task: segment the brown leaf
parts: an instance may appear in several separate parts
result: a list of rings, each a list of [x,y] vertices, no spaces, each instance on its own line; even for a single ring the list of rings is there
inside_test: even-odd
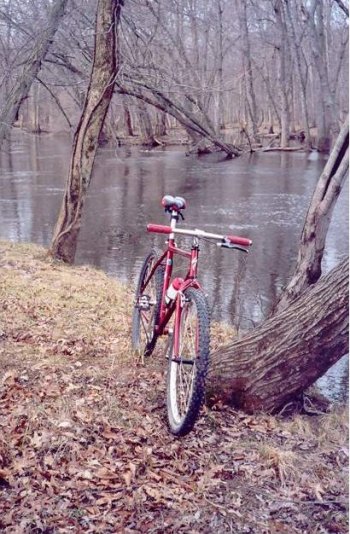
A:
[[[91,480],[95,477],[94,476],[89,470],[84,470],[84,471],[77,473],[77,476],[85,480]]]
[[[323,501],[323,497],[322,496],[325,492],[321,485],[318,483],[314,485],[313,488],[314,493],[318,501]]]
[[[147,495],[157,502],[161,502],[163,499],[162,500],[162,495],[155,487],[151,486],[143,486],[142,488]]]

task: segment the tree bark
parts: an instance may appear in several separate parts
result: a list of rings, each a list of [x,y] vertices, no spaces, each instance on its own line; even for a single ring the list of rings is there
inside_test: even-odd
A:
[[[326,59],[326,38],[324,20],[324,0],[314,0],[308,15],[309,24],[313,33],[313,46],[312,48],[314,60],[319,79],[320,103],[321,105],[316,117],[317,127],[317,147],[320,152],[329,153],[332,143],[332,137],[338,134],[339,130],[336,121],[337,114],[334,100],[330,86],[328,66]]]
[[[251,49],[248,29],[247,6],[247,2],[244,0],[240,1],[239,12],[239,21],[242,38],[243,57],[245,74],[244,74],[245,86],[248,112],[252,127],[253,140],[258,143],[258,128],[257,121],[258,119],[257,108],[253,78]]]
[[[23,101],[27,97],[33,82],[39,71],[42,63],[52,43],[60,21],[64,14],[64,10],[68,0],[56,0],[52,7],[46,29],[40,34],[34,43],[30,57],[27,60],[21,76],[17,79],[3,108],[0,112],[0,146],[7,135],[18,114],[20,106]]]
[[[289,93],[289,86],[288,59],[289,50],[288,49],[286,26],[283,9],[283,4],[281,0],[278,0],[275,5],[274,9],[278,23],[280,37],[279,48],[279,69],[278,76],[279,84],[281,127],[281,136],[280,145],[283,149],[289,146],[290,120]]]
[[[305,146],[309,149],[311,149],[311,137],[309,123],[309,113],[307,103],[306,79],[303,75],[302,66],[302,56],[300,44],[300,39],[298,39],[295,24],[294,14],[291,11],[291,7],[288,0],[284,0],[284,4],[291,32],[291,36],[290,43],[293,49],[296,62],[295,63],[300,90],[300,101],[302,113],[302,123],[305,134]]]
[[[221,130],[225,128],[224,105],[224,95],[223,91],[224,87],[223,72],[224,55],[223,44],[223,6],[221,0],[218,0],[217,4],[218,14],[218,49],[219,47],[218,56],[218,96],[217,94],[218,101],[217,118],[216,125],[216,129],[218,136],[220,136]]]
[[[129,106],[129,103],[126,96],[122,100],[122,104],[124,116],[124,121],[126,133],[127,136],[133,137],[134,135],[133,125],[132,118]]]
[[[40,115],[40,103],[39,105],[40,97],[40,85],[34,81],[31,88],[31,94],[29,98],[30,120],[29,128],[31,132],[37,134],[41,134]]]
[[[167,117],[166,113],[162,112],[158,112],[157,111],[155,132],[156,136],[166,136],[167,134]]]
[[[138,102],[138,113],[140,129],[141,136],[142,140],[142,144],[146,146],[153,147],[159,144],[155,141],[153,128],[151,119],[149,111],[144,101],[140,100]]]
[[[334,147],[320,178],[313,195],[302,232],[296,267],[293,276],[284,291],[275,309],[279,312],[285,308],[311,284],[315,283],[321,275],[321,263],[325,246],[326,237],[334,207],[348,173],[349,163],[349,118],[347,118],[338,137]]]
[[[321,376],[339,359],[348,352],[348,260],[346,259],[326,276],[320,280],[287,308],[266,321],[240,339],[226,346],[212,355],[208,379],[208,390],[209,398],[218,398],[250,413],[261,410],[269,412],[276,412],[295,399]]]
[[[97,9],[94,54],[91,76],[84,107],[74,138],[70,168],[63,201],[51,245],[50,254],[54,257],[71,264],[74,260],[81,223],[82,211],[86,195],[91,179],[92,171],[99,138],[113,93],[115,80],[118,68],[116,57],[116,32],[120,17],[120,11],[124,0],[99,0]]]

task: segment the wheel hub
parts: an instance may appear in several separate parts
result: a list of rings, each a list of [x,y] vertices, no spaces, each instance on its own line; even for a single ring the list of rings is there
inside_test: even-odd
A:
[[[148,295],[142,295],[139,299],[138,304],[138,308],[141,310],[145,311],[149,311],[154,304],[151,300],[151,297]]]

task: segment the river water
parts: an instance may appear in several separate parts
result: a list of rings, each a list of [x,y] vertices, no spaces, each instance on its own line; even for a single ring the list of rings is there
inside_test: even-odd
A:
[[[79,264],[90,263],[125,281],[135,281],[143,258],[152,245],[163,247],[164,237],[145,232],[147,222],[166,224],[168,220],[160,205],[161,196],[168,194],[182,195],[187,201],[183,226],[221,233],[242,235],[251,238],[254,244],[249,255],[218,248],[212,244],[204,242],[201,248],[200,265],[200,281],[208,294],[213,317],[233,324],[238,328],[250,328],[263,319],[293,270],[303,223],[313,190],[325,163],[323,158],[314,158],[315,154],[271,152],[251,155],[228,161],[216,153],[202,158],[186,157],[184,149],[176,147],[151,151],[123,147],[117,149],[101,148],[96,159],[93,178],[86,204],[76,260]],[[48,247],[61,202],[70,155],[70,140],[64,137],[36,136],[15,132],[11,141],[0,154],[0,238],[16,241],[31,241]],[[342,258],[348,254],[348,187],[342,191],[336,206],[328,236],[322,271],[327,272]],[[322,388],[330,391],[333,398],[345,398],[347,389],[347,359],[342,359],[321,381]]]

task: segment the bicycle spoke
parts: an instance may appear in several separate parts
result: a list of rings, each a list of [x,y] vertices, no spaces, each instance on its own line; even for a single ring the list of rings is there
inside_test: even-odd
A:
[[[196,354],[195,350],[196,344],[196,333],[197,329],[194,305],[192,302],[188,302],[182,311],[181,324],[180,356],[180,360],[177,364],[178,368],[177,372],[178,376],[178,380],[176,385],[176,389],[179,402],[180,413],[180,417],[182,417],[186,414],[192,394],[194,377],[195,377],[195,360]],[[192,361],[193,364],[182,363],[182,360]]]
[[[182,408],[182,415],[186,413],[191,396],[192,388],[194,373],[194,366],[191,366],[191,370],[190,374],[184,367],[188,367],[179,362],[180,389],[180,396]]]
[[[141,269],[136,296],[136,300],[134,306],[132,332],[133,345],[138,351],[147,356],[153,352],[157,338],[154,333],[154,327],[159,315],[162,284],[164,269],[162,265],[158,267],[149,280],[148,279],[158,258],[157,252],[153,250],[146,258]]]
[[[149,337],[150,325],[152,317],[150,318],[148,318],[141,312],[140,316],[141,324],[143,328],[144,332],[146,336],[147,341],[149,341]]]
[[[184,414],[185,410],[185,406],[183,392],[183,381],[182,366],[180,362],[179,365],[179,383],[180,381],[178,395],[179,395],[180,405],[181,406],[180,411],[180,416],[182,416]]]

